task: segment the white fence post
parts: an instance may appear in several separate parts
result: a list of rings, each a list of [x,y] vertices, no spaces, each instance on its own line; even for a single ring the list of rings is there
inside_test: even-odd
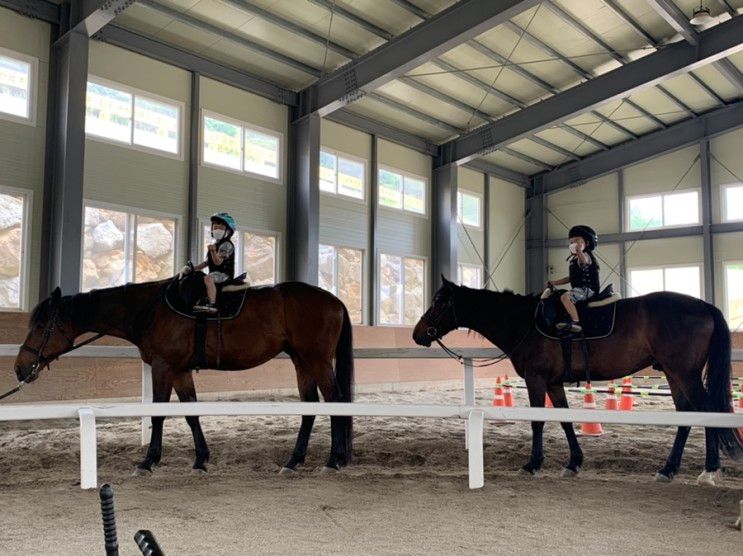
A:
[[[470,489],[482,488],[484,485],[484,460],[483,437],[484,413],[482,410],[471,410],[468,416],[468,435],[469,451],[468,456],[469,462],[469,485]]]
[[[80,427],[80,466],[81,478],[80,483],[82,489],[93,489],[97,487],[97,450],[96,427],[95,415],[92,409],[88,408],[80,408],[78,412]]]
[[[474,406],[475,399],[474,382],[474,370],[473,363],[471,358],[465,358],[463,370],[464,374],[464,404],[469,407]],[[469,445],[468,422],[469,421],[465,420],[465,449],[469,451]]]
[[[142,403],[152,403],[153,397],[152,370],[150,365],[142,361]],[[151,437],[152,419],[148,416],[141,418],[141,445],[144,446],[149,444]]]

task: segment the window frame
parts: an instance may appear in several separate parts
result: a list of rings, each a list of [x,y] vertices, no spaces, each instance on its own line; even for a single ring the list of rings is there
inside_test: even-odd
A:
[[[702,207],[701,188],[687,188],[682,190],[668,191],[656,193],[633,195],[625,197],[625,213],[624,232],[640,232],[644,230],[683,228],[702,225]],[[631,229],[631,200],[644,199],[656,197],[661,197],[661,215],[664,220],[665,197],[679,194],[690,193],[694,191],[697,195],[697,221],[691,223],[668,225],[664,223],[659,226],[639,229]]]
[[[284,168],[285,163],[284,146],[284,133],[218,113],[201,107],[199,125],[199,162],[201,166],[227,172],[245,177],[246,176],[258,180],[283,185],[285,173]],[[240,139],[240,170],[209,162],[204,160],[204,121],[206,117],[222,121],[229,124],[239,126],[241,130]],[[268,135],[276,137],[278,141],[279,162],[278,166],[279,174],[277,178],[245,170],[245,134],[246,128]]]
[[[635,266],[627,268],[626,273],[630,288],[629,297],[637,297],[640,295],[634,295],[634,289],[632,285],[632,271],[646,271],[659,270],[663,271],[663,279],[664,291],[670,291],[665,289],[666,287],[666,280],[665,269],[697,267],[699,272],[700,286],[700,300],[705,300],[704,267],[703,263],[675,263],[675,264],[644,266]]]
[[[364,158],[353,155],[328,147],[321,146],[320,151],[332,155],[336,157],[336,192],[323,191],[319,186],[319,179],[318,182],[318,188],[321,195],[325,195],[332,198],[337,198],[357,203],[366,206],[368,197],[367,193],[368,185],[368,160]],[[338,185],[339,161],[340,157],[346,159],[352,162],[361,163],[363,168],[363,181],[362,198],[360,199],[340,193],[338,193]],[[318,173],[319,171],[319,161],[318,163]]]
[[[335,249],[335,256],[333,262],[333,270],[337,278],[338,274],[338,249],[346,249],[360,251],[361,253],[361,323],[352,323],[358,326],[367,324],[367,290],[365,282],[366,274],[366,249],[359,247],[348,245],[343,245],[325,242],[318,242],[318,254],[320,246],[327,246]],[[340,299],[338,292],[329,292],[331,293]],[[318,279],[319,277],[319,267],[318,269]],[[336,288],[337,291],[337,283]]]
[[[424,219],[429,219],[429,214],[430,180],[423,176],[382,164],[377,164],[377,182],[374,187],[377,187],[377,207],[386,211],[392,211],[396,213],[400,213],[410,215]],[[379,178],[379,174],[381,170],[401,175],[403,179],[402,188],[402,208],[389,207],[380,203],[379,186],[380,188]],[[405,177],[419,181],[423,181],[424,185],[424,212],[420,213],[405,209],[404,197],[405,197]]]
[[[458,189],[457,194],[457,223],[472,229],[480,231],[484,230],[484,216],[483,212],[484,200],[484,195],[474,191]],[[464,194],[478,199],[479,203],[478,219],[480,223],[476,225],[465,223],[463,219],[461,210],[462,206],[461,201]]]
[[[0,54],[7,57],[16,59],[23,62],[30,64],[29,88],[29,116],[26,118],[12,114],[0,111],[0,120],[6,120],[11,122],[24,124],[32,127],[36,127],[37,121],[38,97],[37,91],[39,86],[39,59],[29,55],[0,46]]]
[[[730,299],[728,289],[727,269],[728,265],[743,265],[743,259],[722,260],[723,280],[723,297],[724,309],[723,313],[729,326],[731,325],[731,317],[729,313],[729,303]],[[735,329],[731,329],[731,331]]]
[[[15,196],[24,196],[24,206],[22,218],[22,232],[20,273],[19,280],[19,307],[15,308],[8,307],[0,309],[3,312],[25,312],[29,310],[30,294],[28,283],[31,267],[31,249],[30,235],[32,226],[31,221],[33,214],[33,190],[26,189],[9,186],[0,185],[0,193]]]
[[[85,138],[99,142],[109,144],[180,161],[185,161],[185,141],[184,132],[185,102],[169,98],[91,74],[89,74],[86,83],[86,89],[88,82],[114,89],[131,95],[131,126],[129,142],[125,142],[110,138],[85,132]],[[178,119],[178,152],[174,153],[134,143],[136,96],[161,103],[176,106],[179,112]],[[87,113],[87,102],[86,104],[86,115]]]
[[[721,187],[721,220],[723,223],[734,222],[743,222],[743,217],[739,218],[727,218],[727,209],[728,205],[727,198],[727,189],[739,188],[743,191],[743,182],[736,182],[734,183],[723,184]]]
[[[421,255],[414,255],[406,254],[396,251],[390,251],[384,252],[379,248],[376,254],[375,291],[375,301],[374,305],[375,319],[375,326],[414,328],[414,324],[410,325],[402,323],[396,324],[382,323],[380,311],[381,307],[381,255],[399,257],[403,258],[402,271],[403,269],[402,285],[404,289],[404,259],[407,258],[422,260],[424,264],[423,273],[423,302],[424,312],[429,302],[428,299],[429,278],[428,274],[429,270],[429,257]],[[402,314],[404,322],[405,306],[405,292],[403,288],[402,297]]]
[[[480,284],[477,289],[483,289],[484,287],[485,276],[484,275],[484,267],[481,265],[470,263],[465,263],[457,262],[458,278],[458,284],[463,285],[461,280],[462,268],[467,267],[479,270],[480,272]]]
[[[127,219],[133,218],[135,223],[128,237],[125,238],[125,250],[134,245],[131,258],[132,267],[125,270],[127,279],[125,283],[134,282],[136,270],[136,261],[137,257],[136,250],[137,233],[136,226],[136,215],[148,218],[166,218],[175,220],[174,238],[175,242],[173,251],[174,263],[173,274],[175,275],[180,267],[179,263],[184,257],[184,246],[181,240],[181,234],[183,217],[181,215],[106,202],[102,202],[84,198],[83,200],[81,226],[79,287],[81,292],[90,291],[83,289],[85,225],[85,211],[88,207],[92,208],[127,213]]]

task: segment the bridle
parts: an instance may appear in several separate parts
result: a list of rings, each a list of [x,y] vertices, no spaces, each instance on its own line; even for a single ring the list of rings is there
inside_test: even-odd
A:
[[[50,363],[59,358],[60,356],[86,345],[104,336],[104,334],[99,333],[78,344],[74,344],[74,339],[69,337],[62,329],[62,323],[59,316],[59,307],[57,306],[42,334],[42,341],[38,348],[34,348],[30,346],[24,341],[20,348],[35,355],[36,359],[31,365],[31,371],[25,379],[19,382],[17,386],[4,394],[0,395],[0,400],[18,392],[27,384],[32,382],[38,378],[40,372],[45,368],[49,368]],[[45,356],[43,353],[55,331],[58,330],[67,341],[67,345],[64,349]]]

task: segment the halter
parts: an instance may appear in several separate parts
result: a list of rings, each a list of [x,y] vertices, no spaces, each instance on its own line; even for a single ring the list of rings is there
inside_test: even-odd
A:
[[[21,346],[21,350],[28,351],[36,356],[36,360],[31,366],[31,371],[25,379],[19,382],[17,386],[4,394],[0,395],[1,400],[20,391],[25,385],[37,379],[40,372],[45,368],[49,368],[50,363],[59,358],[60,356],[86,345],[104,336],[104,334],[99,333],[88,339],[78,344],[61,330],[61,321],[59,317],[59,307],[56,307],[52,316],[42,335],[42,340],[39,348],[32,348],[24,342]],[[67,348],[44,357],[43,352],[55,331],[57,328],[67,341]]]

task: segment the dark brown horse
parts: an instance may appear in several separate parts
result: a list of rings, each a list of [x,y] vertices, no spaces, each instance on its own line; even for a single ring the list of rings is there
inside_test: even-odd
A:
[[[605,338],[589,341],[589,362],[591,377],[596,380],[616,379],[636,372],[651,365],[662,369],[667,378],[677,410],[730,412],[731,338],[728,325],[718,308],[701,300],[671,292],[660,292],[617,302],[614,334]],[[508,355],[518,375],[525,379],[531,407],[544,407],[546,392],[556,408],[568,407],[564,386],[564,369],[560,342],[543,337],[535,328],[534,315],[540,297],[518,295],[508,291],[499,293],[458,286],[444,279],[444,284],[435,295],[431,306],[416,325],[412,336],[417,343],[426,346],[458,327],[469,328],[481,334]],[[705,471],[699,478],[712,483],[720,466],[719,453],[720,446],[734,459],[743,455],[743,439],[738,429],[707,429]],[[665,465],[656,475],[657,480],[670,481],[678,471],[690,427],[679,427],[672,450]],[[543,422],[532,422],[533,435],[531,457],[522,468],[533,475],[543,464]],[[584,459],[571,423],[562,423],[570,448],[570,459],[564,475],[577,474]],[[572,364],[577,377],[583,375],[585,364],[582,349],[575,349]],[[706,381],[703,374],[706,362]]]
[[[165,292],[172,280],[109,288],[63,297],[58,288],[35,308],[31,316],[28,334],[15,362],[16,375],[20,381],[33,382],[41,368],[60,353],[67,351],[79,335],[92,332],[123,338],[139,348],[142,360],[152,366],[153,402],[168,402],[174,388],[181,402],[197,401],[190,363],[194,351],[195,321],[175,314],[164,302]],[[299,282],[287,282],[272,286],[249,289],[242,312],[235,319],[222,321],[222,341],[219,370],[239,370],[252,368],[268,361],[283,351],[289,355],[296,369],[300,398],[304,401],[319,401],[318,389],[325,401],[353,402],[353,373],[352,328],[347,310],[340,300],[322,289]],[[352,449],[352,417],[331,417],[331,454],[325,466],[336,470],[350,461]],[[151,471],[161,458],[163,417],[153,417],[151,441],[146,456],[138,466],[138,470]],[[292,470],[304,461],[315,416],[303,416],[295,448],[284,468]],[[198,417],[186,417],[194,438],[196,457],[193,469],[204,472],[209,453]],[[214,322],[208,324],[206,343],[206,362],[215,369],[217,332]]]

